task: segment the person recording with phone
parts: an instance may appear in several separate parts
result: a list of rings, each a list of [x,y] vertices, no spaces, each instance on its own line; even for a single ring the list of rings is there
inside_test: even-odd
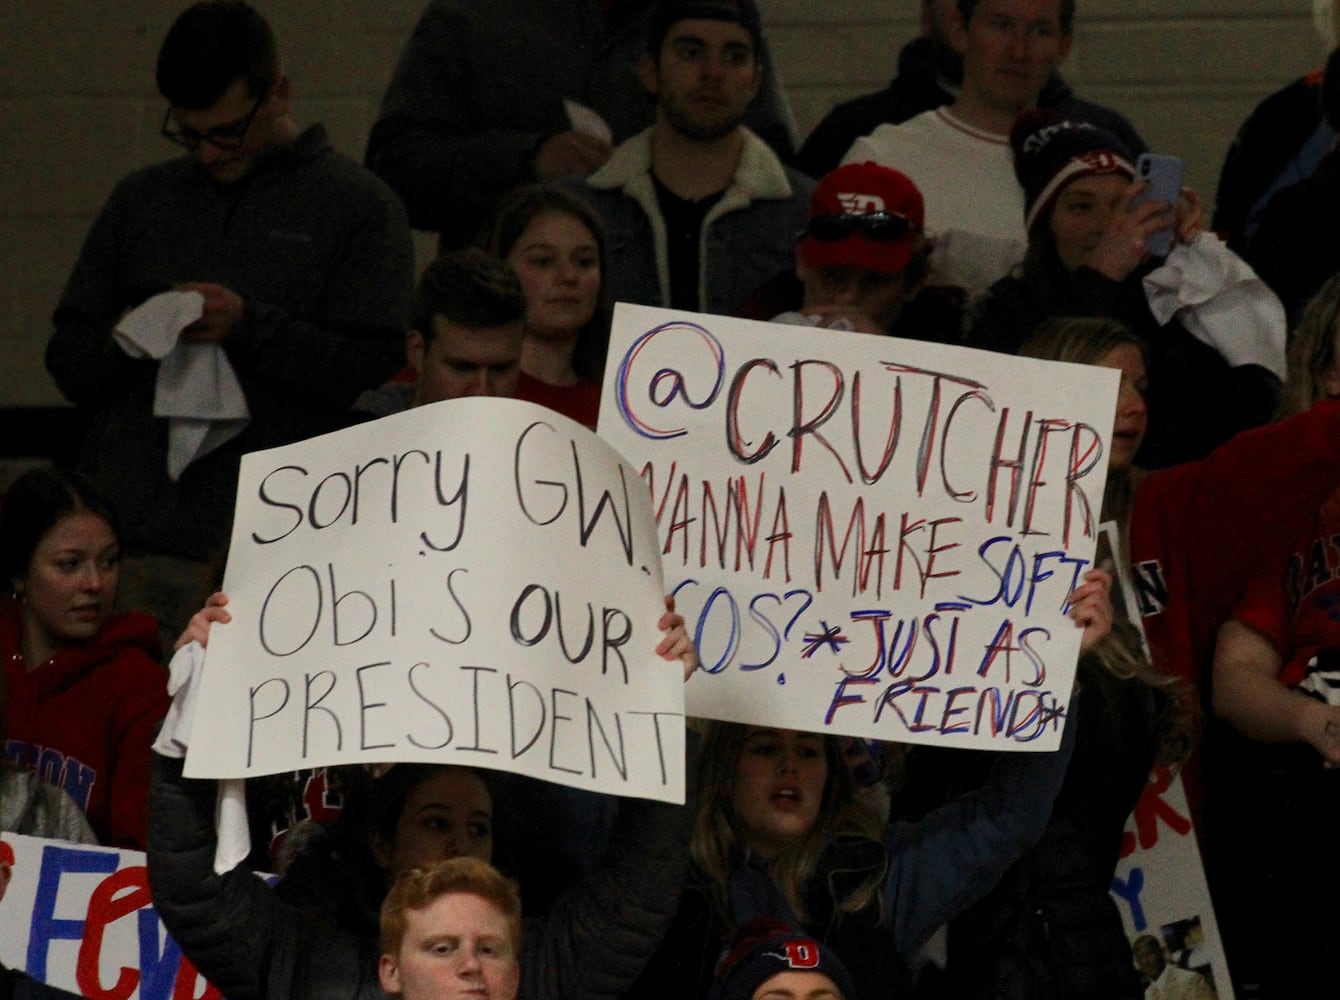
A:
[[[1136,160],[1116,136],[1089,125],[1065,121],[1045,110],[1021,114],[1011,134],[1015,171],[1024,192],[1028,250],[1014,273],[996,282],[968,316],[966,344],[1012,354],[1043,321],[1074,316],[1114,318],[1134,330],[1147,345],[1149,361],[1149,430],[1136,461],[1142,468],[1159,468],[1201,457],[1239,431],[1269,421],[1275,407],[1283,358],[1282,317],[1278,348],[1257,332],[1259,311],[1273,316],[1279,305],[1250,270],[1202,230],[1200,197],[1184,187],[1174,203],[1149,196],[1150,182],[1136,177]],[[1152,251],[1164,239],[1172,248],[1196,246],[1202,240],[1215,241],[1211,249],[1241,267],[1238,283],[1227,289],[1243,307],[1236,326],[1244,332],[1243,344],[1215,348],[1175,316],[1162,324],[1152,311],[1144,279],[1165,262]]]
[[[1178,206],[1182,197],[1182,163],[1177,157],[1147,153],[1143,153],[1135,161],[1136,190],[1131,200],[1131,209],[1142,209],[1152,203],[1159,205],[1158,219],[1163,222],[1172,223],[1157,230],[1145,240],[1148,251],[1156,257],[1166,258],[1174,245],[1174,240],[1183,236],[1174,229],[1178,220],[1173,206]],[[1195,232],[1182,242],[1191,243],[1200,230],[1200,214],[1198,209],[1193,219],[1189,214],[1185,222],[1195,227]],[[1187,189],[1188,203],[1192,197],[1198,198],[1193,191]]]

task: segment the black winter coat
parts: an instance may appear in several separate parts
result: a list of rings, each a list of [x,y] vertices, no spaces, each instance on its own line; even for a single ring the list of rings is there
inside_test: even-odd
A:
[[[1110,888],[1120,854],[1124,825],[1146,785],[1162,732],[1175,706],[1169,693],[1138,680],[1120,680],[1085,657],[1076,676],[1080,687],[1075,751],[1041,841],[1006,872],[994,889],[950,922],[947,996],[960,1000],[1143,1000],[1145,990],[1132,961],[1130,945]],[[957,794],[976,780],[984,761],[981,753],[916,748],[909,764],[913,773],[906,796],[923,802]]]
[[[182,778],[182,762],[155,755],[150,800],[148,867],[155,906],[167,929],[202,974],[231,1000],[385,1000],[378,982],[377,908],[382,900],[332,852],[296,859],[288,877],[274,892],[242,865],[218,876],[213,873],[216,782]],[[657,947],[677,905],[687,872],[687,809],[649,800],[623,800],[607,853],[582,882],[561,896],[542,920],[528,921],[523,932],[520,1000],[578,1000],[621,997]]]

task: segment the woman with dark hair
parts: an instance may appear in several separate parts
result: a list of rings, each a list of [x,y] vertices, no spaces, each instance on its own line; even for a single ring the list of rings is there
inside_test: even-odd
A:
[[[1070,316],[1099,317],[1121,321],[1145,341],[1152,389],[1149,399],[1150,431],[1139,454],[1140,465],[1153,469],[1201,457],[1239,431],[1269,421],[1275,405],[1279,380],[1262,364],[1231,364],[1216,349],[1201,341],[1175,318],[1161,325],[1151,310],[1142,280],[1162,262],[1148,251],[1150,238],[1172,228],[1180,244],[1191,244],[1201,232],[1199,199],[1188,189],[1177,207],[1156,201],[1139,204],[1135,199],[1145,183],[1135,182],[1132,158],[1119,139],[1101,130],[1064,121],[1045,111],[1021,115],[1010,137],[1015,151],[1015,170],[1024,192],[1029,248],[1017,272],[997,282],[972,311],[966,341],[971,346],[1012,353],[1047,319]]]
[[[1070,724],[1059,753],[1004,753],[988,784],[914,822],[881,823],[857,797],[838,737],[734,722],[705,723],[699,772],[699,792],[690,850],[693,866],[677,913],[661,947],[627,998],[708,998],[718,960],[738,926],[760,916],[779,919],[832,948],[858,987],[858,1000],[902,996],[909,987],[908,963],[937,928],[991,885],[1040,836],[1070,755]],[[1092,570],[1072,595],[1072,618],[1085,629],[1085,649],[1108,632],[1112,620],[1107,574]]]
[[[243,863],[215,872],[217,782],[183,778],[183,761],[155,753],[148,864],[155,905],[171,935],[204,976],[232,1000],[384,1000],[379,983],[379,909],[394,879],[411,870],[461,855],[492,861],[496,855],[495,832],[495,793],[504,783],[471,768],[432,764],[396,764],[373,775],[349,767],[344,809],[333,827],[307,844],[272,892]],[[561,895],[545,917],[527,921],[520,954],[522,998],[620,997],[653,951],[672,913],[687,867],[687,812],[683,807],[642,799],[621,799],[608,849],[582,880]],[[663,659],[682,661],[687,675],[698,663],[681,618],[669,610],[658,623],[665,634],[655,650]],[[231,620],[218,593],[192,620],[178,646],[207,641],[210,623]]]
[[[574,196],[554,187],[536,185],[519,189],[504,199],[479,238],[482,246],[506,260],[519,277],[526,299],[526,332],[516,397],[545,405],[593,429],[598,416],[601,383],[609,337],[610,309],[604,278],[606,250],[602,226],[592,209]]]
[[[24,474],[8,490],[0,517],[0,570],[12,593],[0,599],[0,654],[4,661],[6,695],[3,720],[6,756],[15,763],[32,768],[42,779],[65,790],[85,814],[103,844],[140,849],[144,848],[150,744],[167,708],[166,675],[159,663],[158,623],[144,614],[112,615],[119,575],[120,548],[115,518],[104,500],[81,475],[46,467]]]

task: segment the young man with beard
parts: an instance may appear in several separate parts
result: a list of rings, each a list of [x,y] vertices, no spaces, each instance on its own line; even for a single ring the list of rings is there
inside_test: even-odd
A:
[[[617,147],[607,164],[572,189],[594,207],[605,226],[609,256],[608,287],[614,300],[723,314],[788,264],[796,232],[804,225],[811,180],[783,165],[768,147],[741,123],[761,83],[759,14],[753,0],[662,0],[652,12],[646,52],[638,69],[643,85],[656,99],[655,125]]]
[[[508,192],[524,184],[552,182],[575,173],[585,174],[605,164],[615,145],[647,128],[655,110],[643,97],[635,68],[645,47],[651,0],[429,0],[404,47],[368,139],[365,162],[403,197],[414,228],[439,232],[443,250],[468,245]],[[765,43],[763,86],[747,112],[748,125],[784,159],[794,154],[794,125]],[[609,128],[601,135],[573,105],[593,111]]]

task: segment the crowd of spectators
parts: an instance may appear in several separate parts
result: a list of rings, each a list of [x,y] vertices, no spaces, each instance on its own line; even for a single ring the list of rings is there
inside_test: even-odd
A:
[[[1195,190],[1153,200],[1140,166],[1147,145],[1122,113],[1079,97],[1060,75],[1076,35],[1076,0],[920,0],[921,34],[904,48],[888,88],[835,106],[799,147],[756,0],[429,0],[391,77],[361,165],[335,151],[320,124],[299,126],[281,48],[263,14],[241,0],[201,0],[176,18],[157,55],[164,135],[182,154],[122,179],[93,223],[56,307],[45,361],[61,392],[89,418],[76,469],[40,468],[16,480],[0,506],[0,741],[0,830],[146,850],[156,910],[194,964],[232,1000],[468,996],[558,998],[1128,998],[1213,995],[1156,934],[1129,941],[1109,892],[1127,818],[1155,768],[1183,769],[1238,996],[1336,997],[1339,873],[1326,859],[1340,824],[1340,583],[1340,239],[1336,239],[1340,57],[1265,101],[1243,127],[1225,163],[1212,231]],[[158,727],[169,711],[167,646],[194,657],[229,612],[219,590],[243,454],[463,396],[519,397],[596,429],[616,301],[916,340],[1114,369],[1121,374],[1102,517],[1118,526],[1114,560],[1138,568],[1147,644],[1096,569],[1071,594],[1071,616],[1083,631],[1078,683],[1061,750],[1041,755],[868,747],[866,775],[834,735],[729,723],[690,724],[688,805],[556,794],[507,776],[443,765],[314,769],[254,782],[247,790],[253,855],[216,871],[215,782],[189,779]],[[657,653],[694,671],[697,653],[670,601]],[[439,253],[416,276],[410,227],[439,234]],[[2,996],[59,996],[3,969]],[[927,940],[947,927],[948,947],[928,966]],[[13,860],[0,853],[0,897]],[[272,890],[252,870],[282,873]]]

